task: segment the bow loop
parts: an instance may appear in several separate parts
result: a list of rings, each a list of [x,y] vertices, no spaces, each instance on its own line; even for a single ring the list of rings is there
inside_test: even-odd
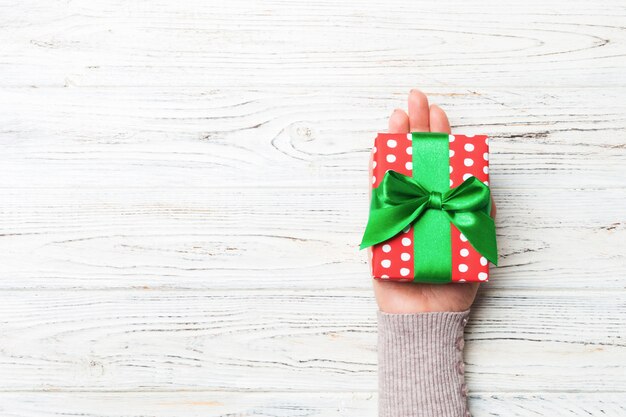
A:
[[[424,198],[428,196],[428,191],[418,182],[411,177],[407,176],[395,171],[391,170],[387,171],[379,187],[381,191],[382,202],[387,204],[394,205],[401,204],[411,199]]]
[[[444,209],[451,211],[476,211],[484,209],[490,204],[490,188],[473,176],[467,179],[461,184],[445,193],[444,204]]]
[[[362,249],[385,241],[396,235],[403,229],[419,219],[425,211],[430,209],[441,210],[447,217],[464,235],[475,249],[493,263],[497,265],[497,247],[495,235],[495,223],[489,215],[490,203],[490,188],[473,176],[467,179],[460,185],[443,193],[427,190],[415,178],[390,170],[385,175],[379,187],[373,190],[369,220],[360,247]]]

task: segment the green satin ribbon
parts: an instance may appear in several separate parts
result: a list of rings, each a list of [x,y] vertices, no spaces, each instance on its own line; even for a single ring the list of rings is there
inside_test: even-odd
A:
[[[473,176],[464,181],[461,185],[442,193],[428,190],[416,179],[391,170],[385,174],[380,186],[372,190],[372,199],[368,223],[360,247],[362,249],[385,241],[401,232],[404,228],[421,219],[431,209],[443,214],[448,221],[455,225],[477,251],[497,266],[497,247],[494,221],[490,216],[490,188]],[[450,260],[449,248],[447,254],[437,250],[428,254],[429,263],[433,266],[424,265],[420,266],[427,271],[429,267],[436,269]],[[443,230],[433,230],[434,233],[450,236],[449,223],[445,222],[447,229],[436,227]],[[434,275],[441,276],[441,271],[435,271]],[[448,274],[451,266],[447,266]],[[437,240],[437,235],[431,237]],[[443,278],[437,280],[443,283]]]

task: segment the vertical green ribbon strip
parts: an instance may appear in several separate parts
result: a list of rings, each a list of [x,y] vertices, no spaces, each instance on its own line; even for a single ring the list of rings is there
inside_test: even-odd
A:
[[[414,277],[421,282],[446,283],[451,281],[452,268],[451,237],[450,223],[454,224],[465,236],[473,247],[490,261],[497,265],[497,247],[494,221],[490,216],[491,203],[489,187],[474,177],[470,177],[457,187],[449,189],[449,143],[447,134],[437,133],[413,133],[412,148],[413,171],[412,178],[394,171],[388,171],[379,186],[373,190],[368,222],[360,247],[362,249],[385,241],[398,234],[407,226],[412,224],[414,233]]]
[[[450,223],[442,210],[425,210],[421,220],[413,224],[414,237],[413,241],[414,249],[414,276],[419,277],[421,282],[444,283],[451,281],[452,267],[451,238]],[[449,178],[449,142],[447,134],[439,133],[417,134],[413,133],[412,146],[412,165],[413,169],[412,176],[427,190],[443,194],[450,189]]]

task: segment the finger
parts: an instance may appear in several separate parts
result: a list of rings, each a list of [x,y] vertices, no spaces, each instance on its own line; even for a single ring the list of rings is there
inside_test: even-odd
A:
[[[409,119],[408,115],[404,111],[400,109],[396,109],[392,114],[389,119],[389,133],[409,133]]]
[[[451,129],[449,121],[445,112],[439,106],[435,105],[431,105],[429,115],[430,113],[429,121],[430,125],[430,129],[432,132],[451,133]]]
[[[409,93],[408,103],[410,126],[410,132],[426,132],[430,131],[429,122],[429,108],[428,99],[425,94],[418,90],[414,89]]]

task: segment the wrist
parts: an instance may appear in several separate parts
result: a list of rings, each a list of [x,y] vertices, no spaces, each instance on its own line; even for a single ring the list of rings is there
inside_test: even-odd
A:
[[[430,312],[462,312],[468,310],[474,301],[478,287],[478,283],[454,284],[428,284],[408,283],[374,280],[373,285],[379,310],[384,313],[397,314],[425,313]]]

